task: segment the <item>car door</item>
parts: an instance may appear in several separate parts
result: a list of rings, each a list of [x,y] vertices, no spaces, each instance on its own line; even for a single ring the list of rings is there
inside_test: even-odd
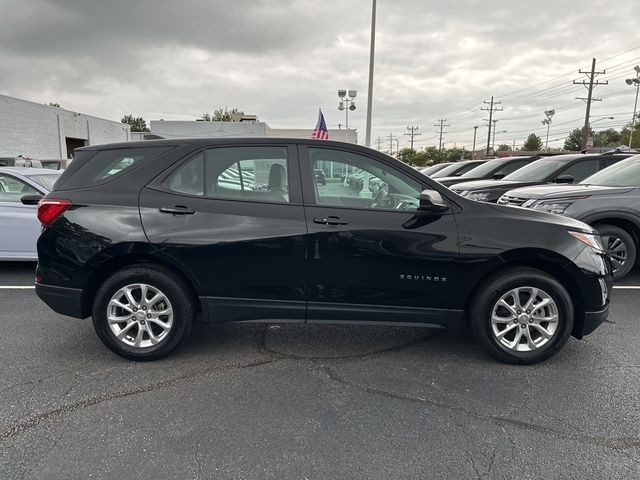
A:
[[[306,228],[295,148],[283,144],[218,147],[206,148],[179,162],[144,189],[140,197],[141,216],[146,235],[161,253],[193,274],[198,284],[198,293],[214,321],[275,320],[304,321],[306,305],[306,283],[305,244]]]
[[[309,299],[307,314],[307,322],[346,321],[400,323],[443,323],[448,308],[453,281],[448,274],[451,263],[458,257],[458,238],[453,203],[447,212],[435,214],[417,211],[420,193],[426,185],[416,178],[384,161],[364,153],[347,149],[300,146],[301,169],[308,231],[307,244]],[[319,168],[333,173],[324,186],[314,181],[313,171]]]
[[[0,259],[37,259],[36,243],[41,231],[41,226],[36,214],[36,207],[32,205],[22,205],[21,200],[22,196],[27,195],[43,194],[31,185],[13,175],[6,173],[0,173],[0,223],[2,230],[0,237]]]

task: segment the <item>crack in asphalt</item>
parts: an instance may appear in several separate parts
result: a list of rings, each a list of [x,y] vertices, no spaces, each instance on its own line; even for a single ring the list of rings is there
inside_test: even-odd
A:
[[[368,352],[358,354],[335,356],[312,356],[298,355],[279,351],[267,345],[267,338],[268,326],[267,326],[258,334],[257,343],[258,347],[265,353],[281,359],[307,360],[316,362],[321,361],[346,361],[344,362],[364,360],[377,356],[402,350],[421,343],[445,333],[445,331],[435,330],[427,335],[404,343]]]
[[[570,433],[524,421],[501,416],[479,414],[463,408],[443,403],[430,399],[366,386],[351,382],[327,366],[322,366],[323,370],[329,379],[360,391],[366,393],[409,402],[427,405],[461,414],[494,424],[503,428],[509,426],[524,430],[572,440],[577,442],[611,449],[620,452],[633,448],[640,448],[640,438],[634,437],[618,437],[610,438],[580,434]]]
[[[74,403],[65,405],[43,412],[32,414],[17,421],[8,428],[0,432],[0,442],[3,442],[37,426],[43,422],[56,417],[84,408],[99,404],[111,400],[133,396],[167,387],[213,373],[241,369],[253,368],[277,362],[277,359],[269,359],[257,361],[242,365],[237,365],[226,367],[213,367],[202,370],[189,372],[181,375],[164,380],[117,392],[106,393],[84,399]]]

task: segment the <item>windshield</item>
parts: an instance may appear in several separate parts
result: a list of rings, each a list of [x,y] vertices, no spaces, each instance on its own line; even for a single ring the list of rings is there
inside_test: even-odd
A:
[[[490,174],[494,170],[501,167],[504,163],[505,160],[497,159],[495,160],[491,160],[472,169],[464,173],[461,177],[481,177]]]
[[[458,162],[450,165],[430,176],[433,178],[440,178],[450,176],[455,172],[459,174],[470,170],[474,168],[479,164],[475,163],[466,163]]]
[[[439,164],[438,164],[419,170],[424,174],[429,175],[442,169],[446,167]]]
[[[542,181],[544,180],[562,166],[567,165],[566,161],[547,159],[536,160],[536,161],[517,170],[511,174],[504,177],[504,181]]]
[[[640,154],[617,163],[595,174],[580,182],[580,184],[607,186],[621,186],[625,187],[640,186]]]
[[[46,173],[48,174],[30,175],[29,174],[28,178],[46,189],[46,190],[51,191],[55,183],[58,179],[60,177],[60,173]]]

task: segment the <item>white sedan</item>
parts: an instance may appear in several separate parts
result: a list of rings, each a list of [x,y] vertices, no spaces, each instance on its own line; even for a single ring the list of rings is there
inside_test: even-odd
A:
[[[50,191],[62,172],[39,168],[0,167],[0,260],[27,261],[37,261],[37,254],[36,243],[41,231],[41,226],[36,214],[37,205],[25,205],[20,201],[24,195],[35,195],[44,196]]]

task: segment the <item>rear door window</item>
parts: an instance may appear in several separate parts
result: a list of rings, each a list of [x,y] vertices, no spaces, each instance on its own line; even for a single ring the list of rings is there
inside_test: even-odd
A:
[[[41,194],[36,189],[21,180],[9,175],[4,174],[0,174],[0,202],[21,203],[22,196],[28,195]]]
[[[230,147],[212,148],[200,153],[182,165],[163,181],[162,185],[175,192],[210,198],[235,200],[285,203],[289,203],[289,174],[287,148],[278,146],[274,147],[255,147]]]

